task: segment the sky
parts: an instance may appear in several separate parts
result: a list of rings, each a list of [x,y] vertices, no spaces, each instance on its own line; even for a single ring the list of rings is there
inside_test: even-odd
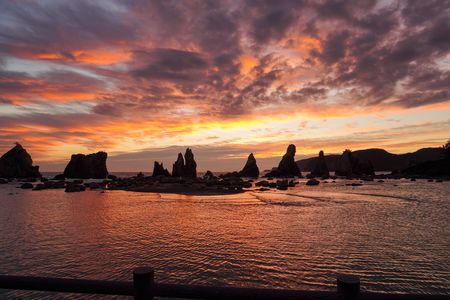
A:
[[[321,149],[328,153],[339,153],[346,149],[383,148],[394,153],[411,152],[423,147],[441,146],[450,136],[450,0],[389,1],[381,0],[212,1],[131,1],[127,0],[71,1],[15,1],[1,0],[0,5],[0,153],[4,153],[17,141],[23,145],[43,171],[61,171],[73,153],[108,152],[109,171],[151,171],[154,160],[162,161],[170,169],[178,153],[189,147],[193,148],[199,170],[228,171],[241,169],[249,153],[253,152],[262,171],[276,165],[290,143],[297,145],[297,159],[316,155]]]

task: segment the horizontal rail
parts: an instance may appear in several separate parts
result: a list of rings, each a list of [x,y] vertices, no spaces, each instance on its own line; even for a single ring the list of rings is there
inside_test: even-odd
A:
[[[136,285],[131,281],[113,281],[55,278],[23,276],[0,275],[0,289],[14,289],[59,292],[72,293],[80,293],[133,296],[137,299],[150,299],[152,296],[178,298],[203,299],[267,299],[278,299],[283,300],[298,299],[302,300],[345,299],[376,300],[410,300],[414,299],[421,300],[450,300],[450,295],[426,295],[374,293],[363,292],[359,293],[357,298],[342,296],[338,292],[328,291],[307,291],[278,289],[256,288],[226,287],[219,287],[196,285],[164,284],[153,283],[151,291],[151,297],[149,298],[144,297],[140,298],[136,296]]]
[[[20,276],[0,275],[0,288],[8,289],[32,290],[57,292],[74,293],[103,294],[108,295],[122,295],[133,296],[133,282],[129,281],[126,282],[122,281],[112,281],[94,280],[76,279],[54,278],[26,276]]]

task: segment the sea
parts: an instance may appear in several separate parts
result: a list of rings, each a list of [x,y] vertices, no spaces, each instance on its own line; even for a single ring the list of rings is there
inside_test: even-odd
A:
[[[66,193],[62,190],[31,191],[17,188],[20,184],[16,182],[0,185],[0,274],[112,280],[132,280],[132,269],[139,266],[154,267],[156,282],[221,286],[256,287],[309,290],[335,290],[336,273],[358,275],[361,280],[361,290],[381,293],[450,294],[450,182],[411,181],[406,179],[364,182],[362,186],[349,186],[349,180],[323,181],[317,186],[305,186],[306,179],[299,179],[298,185],[285,191],[278,190],[262,191],[253,190],[240,194],[216,196],[189,196],[169,194],[90,190],[79,193]],[[39,292],[0,290],[0,299],[96,299],[96,296]]]

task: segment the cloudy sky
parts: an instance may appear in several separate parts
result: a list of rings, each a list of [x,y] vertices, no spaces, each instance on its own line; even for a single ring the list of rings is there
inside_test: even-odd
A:
[[[297,144],[297,158],[310,156],[322,149],[327,153],[338,153],[345,149],[384,148],[395,153],[413,151],[422,147],[442,145],[450,136],[450,0],[386,1],[365,0],[295,1],[57,1],[4,1],[0,3],[0,153],[6,152],[17,141],[27,148],[42,171],[61,170],[72,153],[89,153],[103,150],[109,153],[109,169],[115,171],[152,170],[153,160],[163,160],[167,166],[175,160],[177,152],[188,146],[193,147],[200,170],[231,170],[241,168],[248,154],[253,151],[262,169],[273,166],[290,143]]]

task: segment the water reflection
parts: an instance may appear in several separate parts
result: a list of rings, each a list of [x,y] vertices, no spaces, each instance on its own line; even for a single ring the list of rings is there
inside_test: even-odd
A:
[[[0,265],[3,273],[14,274],[124,280],[130,280],[130,269],[140,265],[150,265],[156,269],[156,279],[160,282],[309,289],[334,289],[334,273],[339,272],[351,272],[361,276],[364,290],[418,293],[450,293],[450,231],[448,221],[450,183],[435,184],[431,191],[429,183],[421,182],[413,184],[403,182],[394,187],[392,183],[372,183],[355,189],[338,183],[309,188],[301,185],[293,190],[261,193],[257,192],[236,195],[203,197],[130,193],[119,191],[74,193],[68,194],[58,190],[35,192],[15,189],[14,186],[1,187],[0,233],[2,238],[0,245]]]

